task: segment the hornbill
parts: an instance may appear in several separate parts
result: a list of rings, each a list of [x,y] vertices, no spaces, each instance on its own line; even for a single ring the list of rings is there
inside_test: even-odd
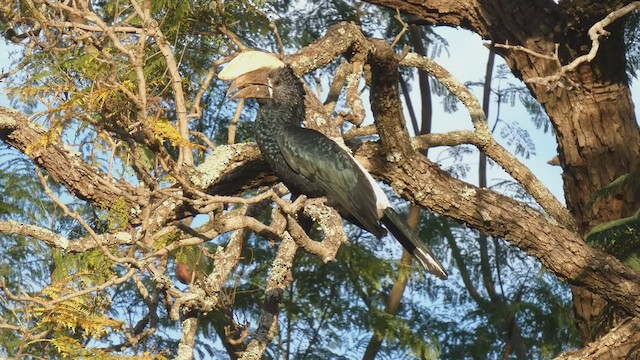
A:
[[[233,81],[227,94],[239,89],[231,98],[257,98],[260,106],[255,121],[256,141],[267,163],[291,191],[311,197],[326,196],[328,205],[334,207],[350,221],[380,238],[386,235],[385,226],[408,252],[412,254],[425,269],[441,279],[447,279],[448,275],[444,267],[395,209],[391,205],[386,195],[370,174],[345,150],[332,140],[319,132],[301,126],[305,116],[305,92],[302,81],[296,76],[291,68],[272,54],[256,51],[249,51],[241,54],[231,61],[219,74],[220,79]]]

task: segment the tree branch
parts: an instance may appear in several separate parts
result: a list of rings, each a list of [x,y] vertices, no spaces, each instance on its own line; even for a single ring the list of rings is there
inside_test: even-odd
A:
[[[88,236],[78,239],[69,239],[46,228],[34,225],[17,222],[12,220],[0,221],[0,233],[12,234],[31,237],[42,241],[53,247],[61,249],[68,253],[75,253],[84,252],[99,247],[99,245],[92,236]],[[133,241],[131,234],[126,232],[118,232],[114,233],[97,235],[100,243],[106,246],[131,245]]]
[[[537,178],[529,169],[497,142],[491,133],[487,125],[486,116],[480,104],[470,91],[464,85],[460,83],[445,69],[429,58],[410,53],[406,55],[399,64],[413,66],[426,71],[435,77],[457,97],[461,100],[470,112],[471,120],[475,130],[474,134],[468,140],[495,161],[528,191],[540,205],[558,221],[567,226],[574,227],[574,220],[571,214]]]
[[[640,319],[636,317],[627,319],[596,341],[590,343],[585,347],[579,350],[565,353],[554,359],[559,360],[572,360],[617,358],[621,354],[626,354],[628,358],[637,358],[640,354],[640,350],[636,347],[640,340]]]
[[[278,330],[278,319],[279,309],[284,292],[293,279],[291,272],[293,264],[294,257],[298,248],[295,242],[288,233],[285,233],[274,261],[265,291],[265,300],[264,307],[261,313],[258,329],[254,333],[253,338],[249,343],[246,350],[240,357],[240,359],[257,359],[262,358],[267,347],[276,335]]]
[[[109,208],[114,207],[118,201],[124,200],[131,210],[129,215],[134,223],[136,223],[137,213],[147,202],[149,195],[144,189],[134,187],[122,180],[117,180],[84,161],[79,154],[68,147],[60,141],[42,145],[37,142],[46,137],[46,130],[17,111],[0,106],[0,139],[28,156],[41,167],[56,181],[64,185],[68,190],[79,198],[90,202],[98,206]]]

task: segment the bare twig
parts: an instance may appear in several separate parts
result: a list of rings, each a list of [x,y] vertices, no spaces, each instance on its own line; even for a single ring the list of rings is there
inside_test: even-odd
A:
[[[555,45],[555,50],[554,55],[549,55],[540,53],[532,50],[520,45],[510,45],[507,43],[503,44],[495,43],[491,45],[497,48],[502,48],[517,51],[524,52],[535,57],[548,60],[556,61],[560,65],[558,54],[559,43]],[[490,44],[485,44],[486,47],[491,46]]]
[[[270,27],[273,31],[277,41],[281,57],[285,55],[285,50],[284,45],[277,26],[274,21],[270,21],[269,24]]]
[[[238,102],[234,116],[229,126],[228,131],[228,144],[235,144],[236,142],[236,135],[237,125],[240,119],[242,112],[244,108],[244,98],[241,98]]]
[[[525,80],[525,82],[541,85],[551,89],[557,86],[563,86],[559,80],[564,79],[570,82],[572,86],[579,86],[565,76],[576,70],[581,64],[592,61],[596,56],[600,47],[600,38],[609,34],[604,28],[635,10],[640,8],[640,2],[636,1],[610,13],[603,19],[597,22],[589,29],[588,34],[591,41],[591,47],[588,53],[578,57],[566,65],[560,67],[558,71],[553,75],[541,77],[532,77]],[[525,52],[534,56],[554,61],[559,65],[561,64],[558,55],[558,46],[556,43],[556,50],[553,56],[541,54],[521,46],[513,46],[506,44],[494,44],[497,47]]]
[[[102,240],[89,224],[77,213],[73,211],[55,195],[48,185],[46,175],[45,177],[37,167],[36,171],[46,194],[53,202],[63,210],[64,214],[78,221],[80,224],[91,236],[105,255],[111,260],[117,263],[127,263],[139,268],[141,267],[139,263],[135,258],[129,257],[121,258],[115,257],[101,240]]]
[[[82,296],[90,293],[102,291],[112,286],[120,285],[125,282],[132,277],[135,271],[134,269],[129,269],[129,271],[124,275],[120,277],[114,277],[104,283],[97,286],[85,289],[70,294],[64,295],[50,301],[49,300],[49,304],[52,305],[66,301],[76,297]]]
[[[206,144],[209,149],[214,150],[216,149],[216,145],[203,133],[198,131],[191,130],[190,133],[191,135],[195,136],[201,140],[202,142]]]
[[[196,118],[199,118],[202,114],[201,102],[204,95],[206,91],[215,77],[217,73],[217,68],[222,64],[226,63],[232,59],[229,57],[223,57],[215,61],[214,61],[212,65],[199,88],[197,93],[193,101],[191,112],[188,116],[189,120]]]
[[[391,47],[395,47],[397,44],[402,38],[410,26],[403,20],[399,9],[396,9],[396,14],[394,18],[401,23],[403,27],[402,27],[401,31],[397,34],[394,40],[391,44]]]
[[[159,26],[156,20],[149,17],[143,18],[148,27],[151,35],[155,38],[156,43],[165,59],[167,65],[167,69],[170,75],[173,92],[173,97],[178,124],[178,130],[183,139],[189,141],[189,129],[188,125],[189,121],[187,114],[186,100],[183,88],[183,81],[179,71],[179,67],[172,49],[168,41]],[[179,160],[177,163],[177,169],[184,165],[193,166],[193,154],[190,146],[181,144],[180,149]]]

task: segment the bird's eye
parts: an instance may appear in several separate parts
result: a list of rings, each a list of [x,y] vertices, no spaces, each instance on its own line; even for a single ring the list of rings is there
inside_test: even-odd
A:
[[[271,85],[275,87],[275,86],[279,86],[280,84],[280,80],[278,79],[272,79],[271,81]]]

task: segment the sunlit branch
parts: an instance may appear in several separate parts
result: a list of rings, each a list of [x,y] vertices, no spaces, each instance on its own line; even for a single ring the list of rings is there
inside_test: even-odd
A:
[[[42,241],[53,247],[61,249],[68,253],[73,253],[84,252],[95,248],[99,246],[93,237],[89,236],[77,239],[69,239],[48,229],[35,225],[27,224],[11,220],[6,221],[0,221],[0,232],[7,234],[12,234],[31,237]],[[114,233],[97,235],[101,243],[109,246],[130,245],[134,242],[130,233],[124,232],[118,232]]]
[[[475,97],[464,85],[459,82],[444,68],[429,58],[410,53],[401,60],[400,65],[413,66],[428,72],[436,78],[464,104],[469,111],[475,130],[469,141],[495,161],[528,191],[542,207],[561,223],[568,226],[574,226],[574,220],[569,212],[526,166],[497,142],[491,133],[487,125],[486,116],[482,110],[481,106]],[[468,136],[472,134],[457,132],[458,136],[463,134]]]

